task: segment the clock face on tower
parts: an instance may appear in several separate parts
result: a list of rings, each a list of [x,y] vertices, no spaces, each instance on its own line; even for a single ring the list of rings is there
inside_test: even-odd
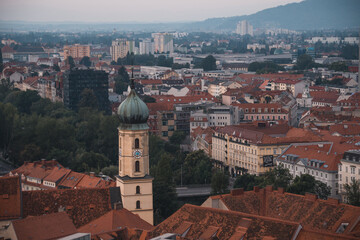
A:
[[[133,156],[136,158],[140,158],[142,156],[142,152],[140,150],[136,150],[133,152]]]

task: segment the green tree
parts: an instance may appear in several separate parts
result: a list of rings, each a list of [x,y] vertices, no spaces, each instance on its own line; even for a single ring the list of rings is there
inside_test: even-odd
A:
[[[68,58],[66,60],[66,64],[70,66],[70,69],[73,69],[75,67],[75,63],[73,57],[72,56],[68,56]]]
[[[253,189],[255,185],[256,187],[259,183],[260,182],[259,177],[255,176],[257,175],[247,174],[248,173],[237,176],[236,180],[235,180],[233,188],[242,188],[246,191],[254,190]]]
[[[143,101],[146,103],[155,103],[156,101],[156,99],[150,96],[146,95],[143,96]]]
[[[18,116],[16,108],[11,104],[8,103],[4,104],[0,102],[0,149],[3,149],[3,156],[6,157],[8,153],[9,149],[9,147],[13,138],[14,132],[14,126],[16,119],[17,121]]]
[[[209,183],[211,182],[212,170],[212,166],[210,158],[205,154],[203,150],[200,150],[189,153],[184,160],[183,171],[183,180],[184,184],[204,184]]]
[[[315,63],[311,56],[306,54],[303,54],[298,57],[296,65],[298,70],[304,70],[309,69],[315,66]]]
[[[172,67],[173,63],[173,58],[167,58],[163,55],[160,55],[157,59],[157,65],[160,66],[168,67]]]
[[[118,170],[119,172],[118,166],[113,165],[109,165],[111,166],[104,167],[101,171],[103,174],[108,176],[113,177],[116,175],[118,175]]]
[[[341,57],[344,57],[346,59],[359,59],[358,53],[359,55],[359,49],[357,44],[353,45],[347,44],[341,48]]]
[[[346,184],[344,185],[346,200],[347,198],[347,203],[356,206],[360,206],[360,181],[358,180],[352,179],[351,183],[350,184]]]
[[[20,156],[20,162],[21,164],[27,161],[31,162],[41,160],[42,156],[43,158],[43,153],[40,148],[37,145],[33,144],[29,144],[24,147],[24,150],[21,151]]]
[[[172,156],[170,154],[164,153],[156,166],[151,169],[152,175],[154,178],[153,184],[154,206],[155,220],[155,224],[159,223],[168,217],[177,210],[178,206],[177,201],[177,196],[173,179],[173,173],[171,167],[171,160]]]
[[[80,65],[81,64],[85,66],[90,67],[92,63],[91,62],[90,58],[88,56],[84,56],[80,61]]]
[[[330,70],[339,71],[347,71],[348,69],[348,68],[345,62],[339,61],[341,62],[336,62],[332,63],[329,67]]]
[[[226,193],[227,190],[229,185],[229,175],[224,173],[225,172],[221,171],[218,170],[214,172],[211,179],[211,184],[212,194],[221,194]]]
[[[279,165],[270,170],[265,172],[261,177],[262,177],[262,181],[260,185],[260,186],[264,187],[268,185],[272,185],[275,188],[281,187],[285,189],[289,186],[292,179],[292,177],[288,169],[283,167],[282,165]]]
[[[79,108],[90,108],[96,110],[98,109],[98,102],[97,98],[94,93],[93,90],[86,88],[82,91],[78,105]]]
[[[23,113],[30,114],[31,110],[31,107],[33,103],[38,101],[41,99],[37,92],[32,90],[31,90],[24,91],[13,91],[7,95],[5,99],[4,100],[5,103],[10,103],[14,105],[20,113]]]
[[[308,174],[303,174],[300,176],[296,176],[294,180],[290,186],[288,187],[287,191],[292,193],[304,195],[307,192],[317,194],[320,198],[325,199],[330,195],[331,191],[330,187],[329,187],[325,184],[317,180],[312,176]]]
[[[206,71],[216,70],[217,69],[216,64],[216,60],[212,55],[208,55],[207,57],[203,59],[202,64],[203,70]]]
[[[182,143],[186,137],[186,134],[182,131],[175,131],[171,137],[169,138],[171,139],[169,139],[172,144],[174,144],[178,145]]]

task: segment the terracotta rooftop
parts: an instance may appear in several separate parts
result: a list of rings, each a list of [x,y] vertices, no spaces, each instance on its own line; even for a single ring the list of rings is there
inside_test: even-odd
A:
[[[36,216],[64,211],[68,214],[73,221],[75,226],[79,227],[101,216],[110,211],[112,202],[117,201],[114,197],[111,200],[111,192],[119,188],[92,188],[90,189],[62,189],[42,191],[27,191],[23,192],[23,213],[24,217],[29,216]]]
[[[63,212],[58,212],[60,213],[56,213],[39,216],[34,217],[30,216],[24,219],[18,220],[12,222],[16,235],[17,239],[26,240],[34,240],[32,239],[43,240],[56,239],[67,236],[77,233],[76,228],[67,214]]]
[[[132,213],[126,209],[123,208],[118,210],[112,210],[100,217],[86,224],[78,229],[79,232],[83,232],[90,233],[93,235],[97,235],[106,232],[111,231],[115,231],[119,229],[127,227],[128,228],[134,228],[144,230],[150,230],[154,227],[143,220],[137,215]]]
[[[22,217],[21,202],[21,181],[19,176],[14,176],[10,177],[0,177],[0,220],[15,219]]]
[[[74,188],[80,181],[85,175],[85,174],[74,172],[73,171],[65,177],[59,184],[59,187],[62,188]]]
[[[304,165],[308,166],[312,166],[311,161],[321,162],[321,164],[317,166],[314,165],[313,168],[319,169],[327,171],[337,171],[339,162],[342,158],[342,154],[338,154],[332,150],[333,143],[323,143],[319,144],[300,144],[302,145],[294,144],[290,145],[277,159],[288,162],[295,162],[302,161]],[[292,160],[287,160],[287,155],[296,156],[296,159]]]
[[[329,131],[333,134],[338,134],[342,136],[360,136],[360,123],[349,124],[347,123],[343,123],[339,124],[333,125],[329,127]]]
[[[80,179],[78,185],[77,183],[76,188],[80,189],[83,188],[92,188],[97,187],[97,186],[100,182],[102,179],[98,177],[86,175],[84,173],[84,177]]]
[[[72,171],[69,169],[59,167],[55,167],[43,180],[45,181],[57,183],[64,177],[70,173]]]
[[[298,222],[307,230],[335,234],[338,230],[342,223],[350,223],[343,233],[351,237],[360,237],[360,232],[354,231],[360,227],[360,207],[339,203],[339,201],[334,199],[322,200],[317,198],[317,196],[312,194],[300,195],[288,193],[284,193],[283,188],[273,192],[272,186],[269,186],[265,189],[260,189],[256,186],[253,191],[234,190],[229,194],[209,197],[211,199],[223,202],[228,210],[264,216],[289,221]]]
[[[190,103],[200,101],[206,101],[219,102],[219,100],[211,95],[209,94],[205,95],[193,95],[189,96],[177,97],[170,95],[157,95],[151,96],[156,99],[156,102],[172,102],[178,104],[185,103],[183,104]]]
[[[238,212],[197,206],[186,204],[167,219],[155,227],[149,234],[150,237],[155,237],[167,233],[175,233],[179,235],[179,239],[240,239],[245,236],[245,239],[264,239],[264,237],[271,237],[277,239],[292,239],[300,225],[298,223],[260,216]]]

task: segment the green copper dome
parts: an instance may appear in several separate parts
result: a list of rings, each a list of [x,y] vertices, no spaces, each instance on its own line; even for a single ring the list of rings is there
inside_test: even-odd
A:
[[[131,90],[129,95],[128,96],[120,105],[117,112],[121,123],[126,125],[131,124],[146,124],[149,116],[149,110],[147,106],[137,95],[133,87],[134,86],[131,86]]]

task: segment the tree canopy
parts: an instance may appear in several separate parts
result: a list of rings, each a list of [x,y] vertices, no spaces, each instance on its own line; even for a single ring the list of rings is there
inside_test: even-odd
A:
[[[344,185],[346,201],[350,204],[356,206],[360,206],[360,181],[358,180],[352,179],[350,183],[351,184],[346,184]]]
[[[216,60],[212,55],[208,55],[207,57],[202,60],[202,66],[204,71],[208,71],[215,70],[217,69],[216,64]]]
[[[90,67],[92,63],[89,57],[88,56],[84,56],[80,61],[80,64],[87,66],[85,67]]]

